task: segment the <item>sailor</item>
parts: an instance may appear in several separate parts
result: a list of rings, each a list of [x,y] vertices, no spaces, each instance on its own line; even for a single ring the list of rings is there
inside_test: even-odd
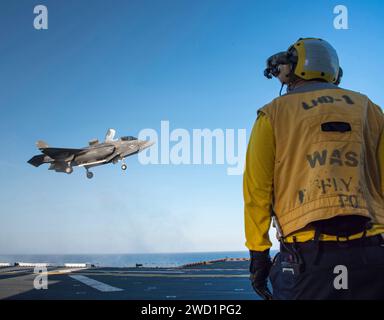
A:
[[[287,90],[286,94],[281,95],[257,111],[257,118],[250,137],[243,180],[246,246],[250,252],[250,270],[252,287],[263,299],[384,299],[384,194],[384,116],[382,110],[365,95],[338,87],[342,77],[342,71],[336,51],[328,42],[317,38],[301,38],[283,52],[279,52],[268,59],[264,75],[268,78],[276,77]],[[272,245],[268,235],[272,219],[278,232],[280,251],[271,262],[269,250]],[[272,288],[272,294],[267,285],[269,277]]]

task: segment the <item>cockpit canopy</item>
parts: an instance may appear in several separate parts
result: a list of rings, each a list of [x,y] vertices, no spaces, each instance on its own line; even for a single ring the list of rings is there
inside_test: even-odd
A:
[[[132,136],[125,136],[120,138],[122,139],[120,140],[124,141],[128,141],[137,140],[137,138]]]

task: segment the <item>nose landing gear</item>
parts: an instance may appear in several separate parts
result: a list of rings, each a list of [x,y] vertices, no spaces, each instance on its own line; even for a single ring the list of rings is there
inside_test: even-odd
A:
[[[124,162],[121,166],[122,171],[123,170],[126,170],[127,168],[127,166]]]

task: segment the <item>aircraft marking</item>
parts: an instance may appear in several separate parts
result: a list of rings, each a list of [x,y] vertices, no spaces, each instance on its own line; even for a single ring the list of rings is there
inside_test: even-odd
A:
[[[70,275],[70,277],[99,291],[104,292],[112,292],[123,291],[123,289],[117,288],[104,283],[87,277],[82,275]]]

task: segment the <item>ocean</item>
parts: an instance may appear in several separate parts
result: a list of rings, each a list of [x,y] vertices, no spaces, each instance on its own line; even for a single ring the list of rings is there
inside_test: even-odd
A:
[[[48,263],[54,266],[64,265],[64,263],[84,263],[93,264],[98,267],[133,267],[137,264],[141,264],[145,267],[176,267],[191,263],[228,258],[248,258],[250,254],[246,251],[229,251],[227,252],[205,252],[183,253],[162,253],[140,254],[75,254],[71,255],[67,254],[63,255],[56,255],[52,254],[48,255],[0,255],[0,263],[10,263],[12,264],[16,262],[37,263]]]

